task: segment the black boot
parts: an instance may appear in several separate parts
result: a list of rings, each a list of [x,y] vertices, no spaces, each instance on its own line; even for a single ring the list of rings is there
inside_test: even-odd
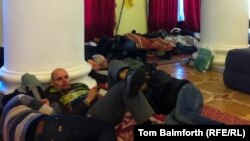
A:
[[[141,68],[139,68],[131,72],[129,72],[126,79],[127,83],[127,89],[128,95],[129,97],[133,97],[137,95],[138,93],[138,92],[143,85],[146,81],[146,75],[145,71]]]

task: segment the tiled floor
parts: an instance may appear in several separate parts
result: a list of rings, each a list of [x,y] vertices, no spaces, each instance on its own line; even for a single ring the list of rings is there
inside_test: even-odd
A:
[[[246,120],[250,121],[250,94],[247,94],[239,91],[233,90],[225,86],[223,80],[223,74],[218,72],[213,71],[209,71],[204,73],[198,71],[193,68],[188,66],[182,65],[179,63],[174,63],[170,64],[158,65],[158,69],[161,69],[166,71],[172,75],[173,76],[182,79],[182,78],[190,80],[192,82],[198,86],[203,94],[204,98],[204,104],[225,112],[242,118]]]

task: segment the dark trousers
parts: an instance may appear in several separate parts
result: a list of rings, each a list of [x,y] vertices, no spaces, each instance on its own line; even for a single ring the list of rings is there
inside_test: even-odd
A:
[[[93,118],[80,116],[70,115],[62,115],[58,116],[49,116],[45,118],[45,125],[43,133],[41,139],[43,141],[94,141],[116,141],[116,137],[114,127],[107,123],[101,120]]]

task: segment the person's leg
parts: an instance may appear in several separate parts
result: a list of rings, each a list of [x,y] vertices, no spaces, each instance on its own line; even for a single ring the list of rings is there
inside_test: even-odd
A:
[[[118,82],[121,78],[120,79],[119,74],[122,70],[126,69],[130,69],[129,68],[128,64],[127,64],[121,60],[115,60],[117,59],[110,61],[108,65],[108,87],[111,88],[117,83],[118,83]]]
[[[166,116],[165,120],[165,124],[170,125],[179,125],[183,124],[181,123],[175,119],[175,110],[173,111],[169,114]]]
[[[126,96],[128,95],[123,96],[123,100],[126,108],[131,114],[132,116],[135,120],[137,124],[141,124],[149,120],[152,115],[155,114],[155,113],[151,106],[148,102],[146,98],[142,92],[140,90],[137,95],[133,97]]]
[[[108,123],[98,119],[80,116],[70,115],[62,115],[58,116],[54,116],[48,117],[45,120],[45,126],[42,138],[42,140],[64,141],[83,141],[81,140],[88,141],[104,141],[108,140],[111,141],[115,141],[116,139],[114,127],[112,126]]]
[[[201,93],[198,88],[194,85],[190,83],[183,86],[178,94],[178,98],[177,100],[175,112],[175,119],[184,124],[223,124],[219,122],[218,122],[208,118],[201,115],[201,113],[203,106],[203,98]]]
[[[142,92],[141,91],[141,87],[145,84],[146,80],[146,75],[144,70],[140,68],[137,69],[133,71],[129,72],[128,73],[126,79],[126,90],[125,88],[126,93],[124,94],[122,98],[126,108],[131,114],[138,124],[141,124],[149,120],[150,117],[154,114],[154,110],[153,109]]]
[[[126,111],[129,111],[138,124],[140,124],[146,122],[154,113],[153,109],[152,109],[144,95],[141,92],[136,95],[132,97],[128,97],[126,86],[127,86],[125,81],[121,80],[120,82],[109,89],[106,95],[99,100],[90,108],[89,113],[91,117],[93,117],[101,119],[109,122],[113,124],[114,125],[119,124],[122,119]],[[107,112],[107,111],[111,111],[112,112]]]
[[[105,96],[95,102],[91,107],[88,112],[88,115],[92,117],[100,119],[108,122],[114,125],[118,124],[122,119],[125,113],[125,107],[121,99],[122,94],[123,96],[122,86],[125,85],[123,82],[119,82],[119,83],[110,88],[105,95]],[[106,112],[109,111],[111,112]]]
[[[127,65],[121,65],[125,63],[121,63],[123,62],[116,60],[112,60],[114,61],[110,62],[108,71],[109,75],[109,83],[112,78],[114,85],[110,86],[110,82],[109,85],[109,89],[107,93],[103,98],[99,100],[90,108],[89,113],[90,116],[102,119],[103,120],[107,121],[115,125],[119,123],[122,119],[127,109],[130,112],[138,124],[140,124],[149,120],[149,117],[154,114],[154,112],[147,100],[141,92],[137,92],[139,91],[139,86],[138,87],[134,87],[135,85],[134,81],[138,81],[137,76],[137,75],[139,71],[136,73],[131,73],[128,78],[128,76],[127,75],[126,80],[120,80],[116,77],[119,77],[119,73],[121,70],[121,68],[127,68]],[[134,94],[130,95],[129,93],[130,89]],[[107,112],[105,111],[112,111],[112,114]],[[137,85],[139,85],[145,83],[143,82]],[[143,80],[138,80],[141,81]]]

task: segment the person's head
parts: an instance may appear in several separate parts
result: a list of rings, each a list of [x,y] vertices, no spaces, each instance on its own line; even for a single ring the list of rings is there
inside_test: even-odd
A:
[[[97,63],[100,67],[100,69],[107,69],[107,67],[108,67],[106,58],[102,55],[100,54],[95,54],[97,55],[93,55],[92,58],[96,64]]]
[[[61,68],[59,68],[55,69],[53,72],[52,70],[51,77],[50,85],[55,87],[58,91],[66,90],[70,88],[71,86],[69,77],[68,73],[65,69]]]

